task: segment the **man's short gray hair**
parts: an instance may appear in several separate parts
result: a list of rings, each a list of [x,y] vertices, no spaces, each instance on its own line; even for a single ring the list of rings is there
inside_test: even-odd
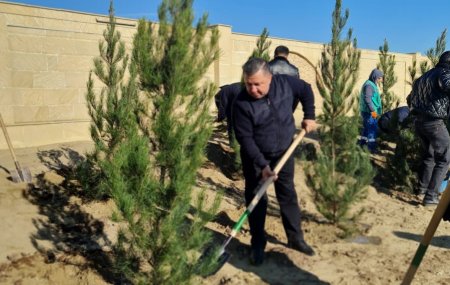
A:
[[[242,70],[243,68],[243,74],[246,76],[251,76],[258,72],[258,71],[263,70],[265,74],[266,73],[272,74],[271,73],[268,63],[263,59],[261,58],[251,58],[243,65]]]

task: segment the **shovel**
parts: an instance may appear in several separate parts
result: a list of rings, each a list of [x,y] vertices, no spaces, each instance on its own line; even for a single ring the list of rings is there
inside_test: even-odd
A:
[[[13,182],[17,183],[20,182],[25,182],[30,183],[32,180],[32,176],[30,170],[27,168],[22,168],[17,160],[16,156],[14,152],[13,148],[2,117],[0,113],[0,123],[11,154],[15,164],[16,170],[13,170],[9,171]]]
[[[260,185],[255,196],[250,203],[245,211],[233,227],[229,237],[225,241],[217,251],[218,267],[212,274],[218,271],[228,260],[232,255],[224,250],[230,242],[237,234],[240,230],[243,224],[265,193],[267,189],[274,179],[274,175],[265,180],[261,186]],[[306,132],[303,128],[300,133],[296,136],[294,140],[278,162],[273,171],[277,175],[297,146],[303,138]]]
[[[425,232],[408,269],[401,284],[402,285],[409,285],[412,281],[419,266],[424,256],[432,238],[447,208],[450,203],[450,184],[447,184],[446,189],[442,195]]]

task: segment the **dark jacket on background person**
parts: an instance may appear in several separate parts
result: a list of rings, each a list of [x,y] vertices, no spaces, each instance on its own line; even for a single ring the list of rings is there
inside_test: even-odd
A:
[[[220,91],[215,95],[215,100],[216,106],[218,110],[217,121],[223,121],[225,118],[230,126],[232,123],[232,110],[234,102],[237,96],[243,88],[243,84],[240,82],[224,85],[220,87]]]
[[[264,155],[275,156],[284,152],[289,146],[292,141],[295,131],[295,125],[293,114],[292,106],[295,99],[301,100],[304,114],[304,119],[315,119],[314,96],[310,84],[298,78],[286,75],[273,75],[270,87],[269,92],[266,96],[260,99],[255,99],[248,94],[245,88],[240,93],[237,98],[234,106],[235,110],[233,118],[236,137],[241,146],[241,152],[244,152],[249,159],[259,167],[263,168],[269,164]]]
[[[446,119],[449,117],[450,99],[449,97],[450,93],[450,53],[447,59],[444,57],[436,66],[436,67],[426,72],[414,82],[411,93],[408,97],[408,104],[410,107],[412,114],[430,119]]]
[[[269,66],[272,73],[273,74],[284,74],[300,78],[299,71],[297,67],[290,63],[289,62],[285,57],[281,56],[276,56],[274,59],[269,62]]]
[[[389,111],[384,113],[378,120],[378,125],[381,130],[386,133],[391,134],[398,132],[401,129],[407,127],[411,120],[408,120],[409,114],[410,112],[408,106],[402,106]]]

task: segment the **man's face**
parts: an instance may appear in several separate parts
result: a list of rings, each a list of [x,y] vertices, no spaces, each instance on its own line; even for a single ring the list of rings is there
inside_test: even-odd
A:
[[[262,98],[268,94],[272,77],[273,76],[269,73],[259,69],[259,71],[252,75],[248,76],[244,75],[244,80],[246,88],[248,94],[252,96],[253,98],[258,99]]]

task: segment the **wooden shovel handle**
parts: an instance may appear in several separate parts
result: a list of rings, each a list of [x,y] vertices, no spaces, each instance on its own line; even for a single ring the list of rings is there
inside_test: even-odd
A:
[[[9,136],[7,132],[7,130],[2,117],[0,113],[0,122],[6,141],[7,141],[8,147],[15,163],[17,168],[17,159],[12,146]]]
[[[283,155],[281,159],[278,162],[273,171],[274,171],[277,175],[284,165],[296,148],[297,146],[303,138],[305,136],[306,132],[303,128],[300,133],[297,135],[293,141],[290,146]]]
[[[446,189],[442,195],[434,213],[423,236],[418,248],[405,276],[401,284],[404,285],[409,285],[412,281],[417,270],[420,264],[440,222],[450,202],[450,182],[446,188]]]

